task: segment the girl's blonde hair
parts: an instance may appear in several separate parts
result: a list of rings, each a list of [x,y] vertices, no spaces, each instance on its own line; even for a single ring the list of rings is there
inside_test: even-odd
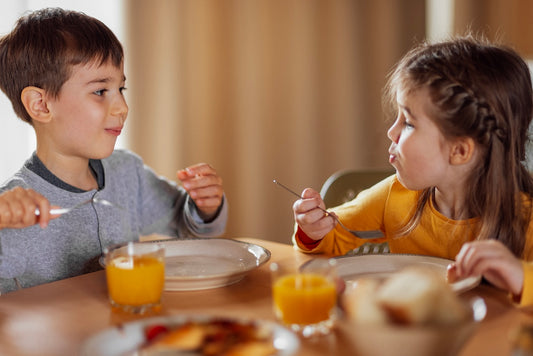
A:
[[[398,64],[390,76],[385,93],[388,100],[395,106],[397,90],[413,91],[423,87],[429,88],[431,100],[436,109],[432,119],[446,138],[472,137],[481,153],[480,158],[467,180],[469,187],[465,201],[465,213],[479,218],[478,239],[499,239],[517,256],[521,256],[525,242],[525,236],[531,216],[531,200],[533,196],[533,180],[525,166],[528,131],[533,112],[533,93],[530,73],[527,65],[515,51],[507,47],[491,44],[486,41],[468,36],[434,44],[424,43],[412,49]],[[403,232],[409,232],[418,225],[424,207],[432,197],[434,187],[421,191],[415,211]]]

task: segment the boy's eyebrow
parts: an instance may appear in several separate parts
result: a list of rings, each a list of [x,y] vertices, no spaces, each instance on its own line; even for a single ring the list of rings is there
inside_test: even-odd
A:
[[[103,78],[98,78],[91,80],[86,83],[87,85],[97,83],[106,83],[111,81],[113,79],[110,77],[107,77]],[[122,82],[125,82],[126,80],[126,76],[124,75],[122,79]]]

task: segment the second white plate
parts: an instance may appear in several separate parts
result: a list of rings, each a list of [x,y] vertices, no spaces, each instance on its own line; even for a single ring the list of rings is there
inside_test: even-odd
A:
[[[336,258],[337,266],[337,274],[347,283],[354,281],[362,277],[370,277],[384,278],[391,274],[409,266],[416,265],[435,270],[442,275],[442,278],[446,279],[447,266],[454,261],[431,256],[402,254],[370,254],[368,255],[361,255]],[[462,293],[475,287],[481,282],[481,277],[470,277],[450,284],[451,288],[457,293]],[[305,265],[313,263],[312,260]]]

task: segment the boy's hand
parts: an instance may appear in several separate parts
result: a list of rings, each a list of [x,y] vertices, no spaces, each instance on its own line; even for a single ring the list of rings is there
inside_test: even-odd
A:
[[[201,163],[178,171],[176,176],[182,183],[183,187],[189,194],[195,203],[199,211],[200,215],[204,221],[210,221],[215,215],[222,202],[223,194],[222,179],[218,176],[216,171],[209,164]]]
[[[302,194],[302,199],[297,200],[293,205],[293,211],[295,220],[303,232],[309,237],[314,240],[320,240],[330,231],[335,227],[336,221],[333,217],[324,215],[326,214],[316,207],[320,207],[325,209],[325,205],[319,193],[311,188],[306,188]]]
[[[0,194],[0,228],[21,228],[33,225],[38,222],[42,228],[46,227],[50,219],[58,216],[49,215],[50,203],[42,195],[31,189],[25,189],[21,187],[17,187]],[[34,215],[37,207],[41,212],[39,216]]]
[[[456,257],[456,261],[454,265],[455,271],[455,278],[460,279],[466,278],[472,276],[482,276],[496,287],[503,289],[517,296],[521,294],[523,286],[524,274],[521,261],[513,255],[507,247],[497,240],[488,240],[484,241],[477,241],[465,243]]]

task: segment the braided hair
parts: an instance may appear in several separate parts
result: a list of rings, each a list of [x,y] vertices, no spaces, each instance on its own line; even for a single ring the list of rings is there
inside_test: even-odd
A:
[[[528,130],[533,114],[533,93],[530,73],[527,65],[515,51],[507,47],[491,44],[484,40],[468,36],[434,44],[424,43],[411,50],[398,64],[391,74],[386,89],[386,97],[394,106],[397,90],[413,91],[423,87],[429,89],[430,98],[436,109],[432,119],[446,138],[472,137],[481,153],[481,157],[467,179],[468,188],[465,200],[465,213],[480,218],[477,234],[478,239],[495,239],[501,241],[518,257],[522,255],[525,243],[525,236],[531,217],[531,200],[533,196],[533,180],[525,165]],[[428,188],[420,192],[415,211],[401,234],[410,232],[418,225],[424,207],[432,197],[435,188]]]

